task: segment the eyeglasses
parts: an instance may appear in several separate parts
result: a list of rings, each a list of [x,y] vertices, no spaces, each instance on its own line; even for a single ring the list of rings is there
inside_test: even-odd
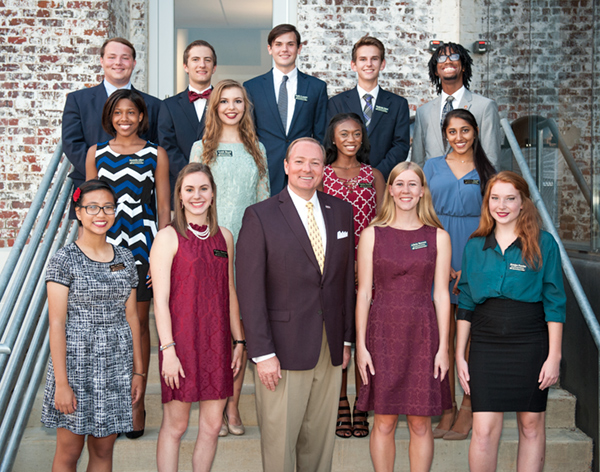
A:
[[[115,213],[116,207],[113,205],[100,206],[96,205],[89,205],[87,206],[82,206],[80,207],[85,209],[87,214],[93,216],[99,214],[100,210],[102,210],[103,211],[105,215],[114,215]]]
[[[448,58],[452,61],[457,61],[460,59],[460,55],[456,53],[452,53],[454,54],[446,55],[441,55],[437,57],[437,62],[440,63],[444,63],[446,62]]]

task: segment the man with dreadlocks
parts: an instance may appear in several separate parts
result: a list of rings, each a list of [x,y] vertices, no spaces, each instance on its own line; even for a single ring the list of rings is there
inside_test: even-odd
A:
[[[441,128],[446,115],[450,110],[461,108],[468,110],[475,116],[479,127],[480,142],[487,156],[492,164],[497,168],[500,151],[501,135],[497,103],[492,100],[471,92],[469,86],[472,75],[472,66],[473,62],[468,50],[459,44],[449,42],[441,45],[433,54],[429,63],[429,74],[431,82],[436,88],[438,97],[417,109],[414,130],[411,160],[422,166],[427,159],[444,155],[447,149],[447,143],[441,132]]]

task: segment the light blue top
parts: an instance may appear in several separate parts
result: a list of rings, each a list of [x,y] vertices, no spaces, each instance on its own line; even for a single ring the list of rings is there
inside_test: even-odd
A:
[[[217,215],[219,225],[230,230],[236,244],[241,226],[244,213],[247,207],[270,197],[268,169],[262,177],[261,177],[252,154],[248,153],[242,143],[220,143],[217,149],[217,157],[210,165],[217,189]],[[190,155],[190,162],[202,162],[202,154],[203,150],[202,141],[196,141],[193,146]],[[263,158],[265,169],[267,169],[266,150],[261,142],[259,145]]]
[[[463,251],[470,236],[478,227],[481,213],[482,199],[479,174],[475,168],[458,180],[446,162],[446,155],[427,160],[423,168],[432,197],[434,208],[444,228],[449,234],[451,239],[452,253],[451,266],[456,271],[461,271]],[[458,297],[451,292],[456,281],[452,280],[450,284],[451,303],[458,304]]]

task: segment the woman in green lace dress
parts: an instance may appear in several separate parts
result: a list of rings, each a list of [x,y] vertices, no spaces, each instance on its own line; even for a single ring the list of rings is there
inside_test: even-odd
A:
[[[199,162],[209,165],[218,190],[217,196],[218,220],[219,225],[230,230],[236,243],[241,226],[244,213],[248,206],[266,199],[270,196],[269,179],[265,147],[258,141],[252,119],[251,104],[243,87],[236,81],[228,79],[218,83],[212,93],[206,111],[206,128],[202,140],[194,143],[190,156],[190,162]],[[245,431],[239,414],[239,402],[247,358],[245,351],[241,369],[234,382],[234,395],[228,399],[219,436],[225,436],[229,433],[241,436]]]

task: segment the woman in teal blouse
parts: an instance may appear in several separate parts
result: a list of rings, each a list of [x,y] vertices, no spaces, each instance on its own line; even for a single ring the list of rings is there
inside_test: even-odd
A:
[[[504,411],[516,411],[519,434],[517,470],[539,471],[543,469],[545,454],[545,414],[548,390],[558,379],[561,356],[561,344],[566,302],[558,247],[552,236],[540,229],[539,216],[529,196],[529,189],[524,179],[512,172],[502,172],[490,179],[484,195],[480,225],[467,244],[463,257],[457,328],[456,365],[460,382],[466,394],[471,394],[473,413],[473,431],[469,454],[471,472],[495,470]],[[472,337],[469,362],[464,359],[469,333]]]

